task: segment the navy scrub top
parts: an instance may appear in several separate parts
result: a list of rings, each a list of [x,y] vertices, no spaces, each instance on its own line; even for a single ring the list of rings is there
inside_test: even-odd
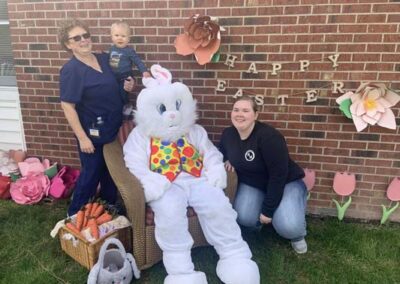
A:
[[[94,144],[103,144],[111,142],[115,139],[122,122],[122,115],[123,101],[119,91],[119,85],[109,64],[109,55],[105,53],[95,55],[103,72],[100,72],[83,63],[73,56],[60,70],[60,99],[62,101],[74,104],[82,126],[87,135]],[[90,136],[89,128],[95,128],[99,130],[100,136],[98,137]]]

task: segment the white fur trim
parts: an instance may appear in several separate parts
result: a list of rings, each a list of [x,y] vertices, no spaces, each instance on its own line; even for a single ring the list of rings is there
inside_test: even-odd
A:
[[[259,270],[257,264],[253,261],[249,259],[237,258],[229,258],[227,259],[219,260],[217,264],[216,272],[221,281],[222,281],[226,284],[260,284],[260,275]]]
[[[208,283],[206,277],[206,275],[202,272],[193,272],[195,273],[187,274],[169,275],[165,278],[164,283],[165,284],[206,284]]]

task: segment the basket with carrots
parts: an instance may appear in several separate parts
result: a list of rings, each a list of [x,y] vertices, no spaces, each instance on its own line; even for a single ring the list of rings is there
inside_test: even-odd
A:
[[[99,226],[112,220],[115,213],[110,210],[107,210],[107,206],[105,202],[101,200],[97,200],[93,202],[89,202],[80,209],[73,219],[68,219],[66,222],[66,226],[77,235],[82,234],[82,230],[89,229],[90,236],[95,240],[99,239],[100,235],[99,230]]]
[[[118,216],[103,200],[97,200],[89,202],[80,209],[77,214],[65,220],[65,226],[59,230],[59,236],[62,248],[65,252],[82,265],[89,269],[91,269],[97,261],[98,256],[101,246],[107,238],[112,237],[118,238],[123,244],[128,253],[131,248],[131,229],[129,221],[123,216]]]

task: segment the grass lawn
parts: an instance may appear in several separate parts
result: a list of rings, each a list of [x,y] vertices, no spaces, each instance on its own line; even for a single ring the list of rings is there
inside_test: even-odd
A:
[[[261,272],[261,283],[353,283],[400,283],[400,224],[389,223],[383,227],[375,223],[364,224],[344,221],[340,222],[334,218],[318,218],[308,217],[308,238],[309,252],[304,255],[296,255],[290,247],[289,242],[278,237],[270,227],[266,227],[259,233],[248,233],[244,235],[252,250]],[[28,206],[19,206],[12,202],[0,200],[0,283],[27,284],[74,283],[86,283],[88,271],[75,262],[60,250],[59,239],[52,239],[49,233],[57,221],[65,217],[66,202]],[[206,272],[209,283],[220,283],[215,273],[217,255],[211,247],[193,249],[193,256],[196,269]],[[142,278],[132,283],[162,283],[165,276],[165,271],[161,263],[142,272]]]

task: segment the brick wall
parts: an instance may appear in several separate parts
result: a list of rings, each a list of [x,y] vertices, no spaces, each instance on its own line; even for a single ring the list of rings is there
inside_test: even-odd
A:
[[[226,0],[136,1],[85,1],[9,0],[8,5],[13,46],[28,151],[30,155],[44,156],[64,164],[78,165],[75,141],[61,110],[58,97],[58,72],[69,56],[60,49],[56,36],[57,23],[67,17],[80,17],[90,24],[96,49],[108,49],[110,42],[108,32],[110,24],[117,19],[129,19],[135,35],[131,42],[147,64],[159,63],[172,71],[174,78],[182,80],[191,88],[199,103],[200,123],[206,127],[214,141],[218,141],[222,129],[230,124],[229,115],[233,95],[242,87],[244,92],[261,95],[264,101],[260,118],[280,129],[287,139],[292,157],[303,166],[317,170],[317,182],[309,201],[309,212],[336,215],[332,198],[337,198],[332,189],[333,176],[336,171],[349,171],[357,174],[357,188],[347,215],[358,218],[379,219],[381,215],[380,204],[390,205],[385,191],[392,178],[400,175],[400,148],[399,127],[394,131],[375,126],[357,134],[352,122],[341,114],[335,102],[339,94],[332,94],[332,81],[343,81],[345,90],[355,90],[362,81],[379,81],[394,89],[400,89],[400,1],[378,0]],[[199,66],[192,57],[176,55],[173,40],[182,30],[183,20],[196,13],[220,17],[219,23],[227,29],[222,35],[221,62]],[[306,103],[306,91],[318,88],[319,98],[316,102]],[[326,57],[339,52],[339,66],[335,69]],[[238,56],[233,68],[223,64],[228,54]],[[305,72],[299,72],[299,60],[308,60],[312,63]],[[216,92],[217,79],[225,80],[227,89],[223,92]],[[272,63],[282,63],[282,70],[275,76],[271,74]],[[256,63],[258,74],[246,73],[252,61]],[[285,106],[280,105],[279,95],[288,95]],[[392,215],[392,220],[400,221],[400,209]],[[392,109],[398,118],[400,105]]]

